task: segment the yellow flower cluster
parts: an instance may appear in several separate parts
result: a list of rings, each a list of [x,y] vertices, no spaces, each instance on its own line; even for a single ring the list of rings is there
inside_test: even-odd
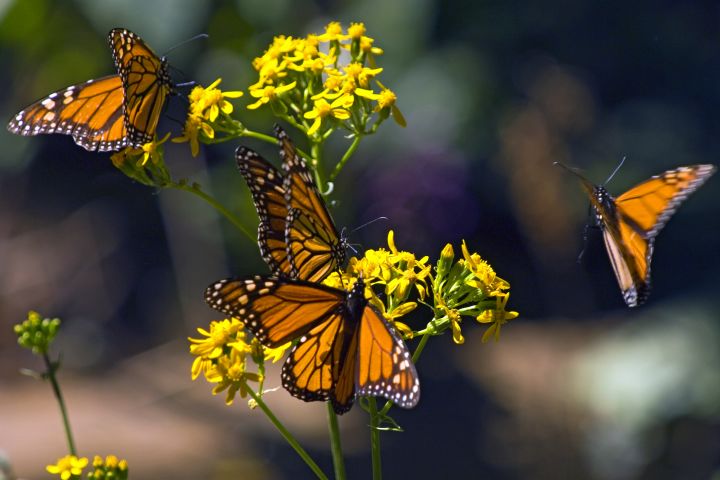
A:
[[[199,137],[211,140],[215,138],[215,129],[222,128],[222,122],[218,125],[218,118],[221,113],[230,121],[229,115],[233,112],[233,105],[226,99],[242,97],[243,91],[222,91],[216,87],[222,82],[219,77],[209,87],[195,86],[189,95],[190,106],[183,131],[183,135],[172,140],[176,143],[190,142],[192,156],[197,156],[199,152]]]
[[[474,316],[479,323],[491,324],[482,337],[483,343],[492,338],[499,340],[501,326],[518,316],[518,312],[505,310],[509,297],[509,283],[496,275],[491,266],[476,253],[470,253],[464,240],[461,246],[463,257],[453,265],[454,253],[452,245],[448,244],[443,250],[437,268],[437,274],[433,283],[434,305],[437,326],[442,327],[449,324],[456,344],[464,343],[460,325],[463,316]]]
[[[283,113],[298,125],[302,125],[309,135],[324,135],[330,127],[340,125],[357,134],[367,133],[369,119],[374,112],[378,113],[377,122],[371,127],[372,131],[391,114],[398,123],[404,126],[405,120],[396,105],[397,96],[375,79],[384,69],[374,67],[374,56],[382,54],[382,50],[373,46],[374,40],[365,35],[365,26],[361,23],[352,23],[345,34],[339,22],[330,22],[322,35],[311,34],[304,38],[296,38],[282,35],[275,38],[264,54],[253,61],[253,66],[258,73],[258,80],[248,88],[250,95],[257,100],[247,107],[254,110],[269,103],[275,111]],[[379,90],[373,90],[373,83]]]
[[[371,303],[382,312],[386,319],[392,322],[399,331],[407,338],[412,338],[413,332],[411,327],[397,320],[417,308],[417,302],[407,300],[413,290],[417,291],[420,300],[424,300],[428,291],[428,281],[431,271],[427,256],[417,259],[413,253],[398,250],[394,241],[394,232],[390,230],[387,239],[389,249],[367,250],[362,258],[353,257],[349,260],[347,269],[341,276],[336,273],[332,274],[323,282],[331,287],[350,289],[358,277],[362,277],[366,284],[366,295]],[[373,287],[382,287],[385,298],[385,303],[380,299]]]
[[[192,366],[191,373],[193,381],[202,373],[208,382],[216,384],[213,390],[213,395],[227,390],[226,401],[228,405],[232,404],[237,393],[243,398],[247,397],[248,388],[247,381],[259,382],[262,393],[264,363],[267,358],[276,363],[283,355],[290,343],[274,349],[262,346],[256,339],[249,339],[244,329],[244,324],[235,318],[211,322],[208,330],[198,327],[198,332],[205,337],[200,339],[190,338],[190,353],[196,356]],[[258,372],[248,372],[248,356],[258,367]]]
[[[93,480],[126,480],[128,477],[128,464],[126,460],[121,460],[114,455],[109,455],[104,459],[99,456],[95,456],[93,462],[94,471],[88,474],[88,479]]]

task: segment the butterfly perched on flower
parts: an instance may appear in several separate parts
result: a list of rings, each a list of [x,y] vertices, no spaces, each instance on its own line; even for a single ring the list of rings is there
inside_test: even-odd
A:
[[[595,213],[596,222],[600,226],[610,260],[625,301],[629,307],[635,307],[645,302],[650,292],[650,267],[655,238],[682,202],[708,179],[715,172],[716,167],[712,165],[696,165],[679,167],[654,176],[630,189],[616,198],[612,197],[603,186],[595,185],[577,172],[559,163],[556,163],[580,178],[583,188],[589,197]]]
[[[282,174],[265,159],[249,148],[240,145],[236,151],[237,166],[248,184],[260,220],[258,228],[258,242],[263,258],[274,274],[311,281],[320,281],[343,264],[345,260],[346,240],[339,233],[316,185],[312,173],[303,158],[299,156],[292,142],[283,129],[276,125],[275,132],[281,147]]]
[[[264,346],[276,348],[292,340],[298,340],[282,368],[282,384],[292,395],[305,401],[330,400],[336,413],[342,414],[350,410],[356,395],[386,397],[402,408],[412,408],[417,404],[420,395],[418,375],[406,345],[386,319],[365,299],[365,284],[360,277],[349,292],[317,283],[283,277],[268,277],[257,276],[222,280],[210,285],[205,292],[205,301],[213,308],[241,320]]]
[[[128,146],[138,148],[153,139],[166,98],[173,91],[166,60],[157,56],[139,36],[125,29],[117,28],[110,31],[108,38],[118,74],[90,80],[53,93],[29,106],[14,116],[8,125],[8,130],[19,135],[32,135],[58,133],[71,135],[76,144],[90,151],[116,151]]]
[[[259,217],[258,238],[261,254],[273,273],[271,277],[260,276],[222,280],[211,285],[205,292],[205,300],[211,307],[241,320],[262,344],[274,349],[292,340],[297,341],[283,367],[282,384],[292,395],[305,401],[330,400],[338,415],[347,412],[352,406],[356,395],[384,396],[404,408],[414,407],[419,399],[419,380],[407,346],[381,313],[367,302],[364,281],[358,278],[350,291],[333,288],[319,283],[331,273],[339,270],[345,259],[345,240],[339,235],[310,170],[285,132],[277,125],[275,132],[281,147],[282,173],[251,149],[241,146],[236,151],[237,164],[250,189]]]

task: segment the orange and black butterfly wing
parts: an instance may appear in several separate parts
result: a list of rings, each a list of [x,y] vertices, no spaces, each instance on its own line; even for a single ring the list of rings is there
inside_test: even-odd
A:
[[[650,268],[655,238],[682,202],[708,179],[716,171],[713,165],[695,165],[670,170],[655,176],[630,189],[615,199],[602,216],[604,239],[613,268],[627,304],[632,307],[642,304],[650,293]]]
[[[153,140],[166,98],[172,91],[172,86],[167,69],[167,64],[164,58],[159,58],[144,42],[139,36],[125,29],[116,28],[110,31],[108,38],[113,54],[116,67],[121,77],[124,91],[125,125],[127,132],[128,144],[136,148]]]
[[[285,228],[288,211],[286,205],[282,174],[266,160],[254,151],[241,145],[236,151],[236,161],[239,169],[247,183],[256,209],[259,217],[258,234],[258,243],[262,256],[274,275],[284,274],[289,276],[291,268],[287,255],[285,239]]]
[[[356,379],[357,394],[361,396],[383,396],[403,408],[413,408],[419,400],[420,392],[418,375],[407,346],[394,329],[387,321],[375,308],[369,304],[365,306],[359,326],[358,340],[357,381]]]
[[[205,293],[205,300],[209,306],[221,312],[239,319],[264,345],[275,348],[304,335],[334,315],[345,299],[345,292],[319,284],[283,278],[255,276],[241,278],[221,280],[208,287]]]
[[[298,343],[292,350],[282,369],[282,385],[292,395],[305,401],[331,400],[336,413],[341,414],[347,412],[352,406],[354,398],[354,375],[349,376],[350,382],[342,384],[342,389],[338,391],[339,379],[346,371],[354,371],[354,359],[348,350],[349,340],[352,344],[352,336],[347,335],[347,325],[343,308],[340,304],[337,309],[299,339]]]
[[[332,395],[347,354],[345,328],[345,310],[346,292],[315,283],[272,277],[250,277],[218,281],[205,291],[205,300],[211,307],[241,320],[260,342],[270,347],[277,347],[299,337],[298,343],[292,350],[283,367],[282,374],[282,384],[292,395],[305,401],[327,400]]]
[[[283,161],[285,198],[289,212],[296,211],[287,221],[285,233],[288,257],[290,262],[292,277],[318,282],[345,262],[345,242],[339,235],[323,199],[314,181],[312,173],[304,161],[297,153],[289,137],[280,127],[276,125],[275,132],[281,146],[281,156]],[[307,242],[310,237],[311,243]]]
[[[53,93],[29,106],[14,117],[8,124],[8,130],[13,133],[27,136],[32,135],[57,133],[71,135],[76,144],[90,151],[118,151],[127,145],[123,101],[124,97],[122,81],[119,75],[112,75],[71,86]]]

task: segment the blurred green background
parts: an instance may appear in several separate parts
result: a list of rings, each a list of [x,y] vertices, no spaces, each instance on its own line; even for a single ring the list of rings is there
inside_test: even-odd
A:
[[[31,102],[62,87],[114,72],[105,36],[112,27],[125,27],[141,35],[159,54],[200,32],[210,37],[181,46],[168,55],[176,82],[195,80],[206,85],[221,76],[226,90],[244,89],[257,79],[250,65],[275,35],[320,32],[330,20],[363,21],[382,49],[383,82],[397,93],[408,128],[387,121],[379,134],[366,139],[338,181],[332,198],[336,223],[351,228],[381,215],[390,218],[354,233],[350,239],[368,249],[384,246],[387,228],[394,228],[397,247],[436,258],[444,243],[464,240],[512,284],[510,306],[522,314],[504,329],[499,344],[480,344],[480,327],[465,322],[466,344],[454,346],[449,335],[431,341],[419,364],[423,397],[417,409],[394,414],[405,432],[383,434],[385,478],[549,478],[638,479],[705,478],[720,474],[720,335],[717,294],[720,283],[720,180],[713,178],[684,204],[656,241],[652,294],[646,306],[629,311],[622,301],[598,232],[591,230],[582,264],[577,264],[588,203],[574,178],[551,165],[556,160],[582,168],[591,180],[601,183],[625,155],[628,159],[608,187],[616,195],[649,176],[683,164],[716,163],[720,149],[720,4],[706,1],[570,2],[431,0],[304,2],[287,0],[189,1],[0,0],[0,118],[7,119]],[[60,421],[48,387],[17,374],[20,367],[41,367],[15,344],[11,329],[31,308],[66,321],[57,346],[63,353],[63,379],[79,449],[84,456],[113,453],[130,461],[132,479],[264,479],[309,478],[309,471],[263,417],[240,402],[229,408],[202,381],[190,382],[186,337],[217,317],[201,300],[206,285],[227,275],[266,272],[256,247],[200,201],[175,191],[154,191],[130,181],[111,165],[108,154],[88,154],[65,136],[18,137],[0,128],[0,455],[21,478],[47,478],[43,467],[66,453]],[[190,155],[186,145],[167,145],[166,158],[173,174],[198,181],[233,208],[252,230],[258,220],[231,154],[239,141]],[[302,404],[280,390],[266,399],[328,472],[331,466],[322,404]],[[358,407],[340,419],[350,478],[370,478],[366,417]],[[186,101],[174,96],[158,132],[180,132]],[[273,118],[246,111],[247,95],[236,102],[237,116],[256,129],[270,132]],[[274,147],[247,140],[270,160],[278,160]],[[344,144],[337,139],[327,155],[341,155]],[[428,320],[423,310],[412,321],[419,326]],[[279,385],[277,368],[268,386]]]

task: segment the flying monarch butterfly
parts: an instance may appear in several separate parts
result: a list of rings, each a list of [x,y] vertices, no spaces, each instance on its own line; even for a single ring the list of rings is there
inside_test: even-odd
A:
[[[274,275],[283,275],[317,283],[345,262],[346,239],[338,232],[310,171],[305,162],[297,153],[292,142],[282,128],[276,124],[275,130],[281,149],[283,175],[258,153],[241,145],[236,151],[236,160],[240,171],[248,184],[260,220],[258,228],[258,242],[263,258],[269,266]]]
[[[595,185],[576,171],[557,162],[555,163],[579,177],[583,187],[589,197],[595,213],[595,218],[603,233],[603,237],[610,260],[625,301],[629,307],[635,307],[645,302],[650,292],[650,267],[655,238],[681,203],[707,180],[717,169],[712,165],[696,165],[679,167],[655,176],[635,186],[616,198],[612,197],[603,186]]]
[[[118,74],[90,80],[53,93],[29,106],[14,117],[8,124],[8,130],[13,133],[27,136],[31,135],[57,133],[71,135],[76,144],[90,151],[110,151],[119,150],[127,146],[138,148],[153,139],[165,100],[172,91],[166,59],[160,58],[135,34],[125,29],[117,28],[110,31],[108,38]]]
[[[336,413],[342,414],[351,409],[355,396],[382,396],[405,408],[412,408],[417,404],[420,394],[418,376],[410,354],[403,341],[383,317],[364,297],[364,280],[358,279],[350,292],[329,287],[321,284],[285,278],[255,276],[222,280],[210,285],[205,292],[205,300],[211,307],[241,320],[261,343],[269,347],[277,347],[295,339],[299,339],[282,368],[282,384],[292,395],[305,401],[330,400]]]

